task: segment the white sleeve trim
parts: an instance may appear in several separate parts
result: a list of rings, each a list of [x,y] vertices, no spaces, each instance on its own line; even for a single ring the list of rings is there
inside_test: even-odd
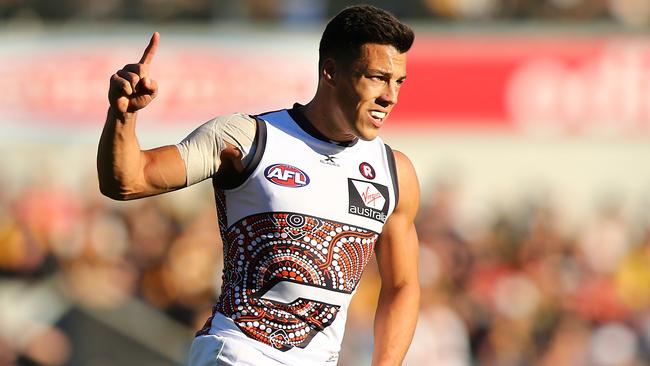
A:
[[[220,154],[225,148],[227,142],[242,152],[242,159],[244,163],[253,149],[253,143],[256,131],[256,121],[251,117],[244,114],[233,114],[217,117],[201,125],[180,142],[176,146],[185,165],[187,179],[186,186],[191,185],[213,176],[217,171],[220,165]]]

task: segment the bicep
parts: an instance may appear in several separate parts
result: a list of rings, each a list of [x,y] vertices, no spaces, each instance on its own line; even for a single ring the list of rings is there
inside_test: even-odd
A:
[[[414,224],[405,217],[401,215],[391,215],[384,227],[375,251],[380,275],[382,280],[382,285],[395,288],[413,281],[417,279],[418,247],[418,239]]]
[[[395,157],[399,184],[400,198],[396,208],[387,220],[380,236],[376,251],[378,265],[383,284],[394,287],[398,287],[409,282],[417,281],[418,245],[418,239],[414,221],[419,205],[419,185],[415,171],[409,160],[401,153],[395,150]]]
[[[170,145],[144,151],[142,152],[144,164],[143,171],[146,187],[146,191],[149,195],[172,191],[186,186],[186,175],[185,166],[177,147]]]

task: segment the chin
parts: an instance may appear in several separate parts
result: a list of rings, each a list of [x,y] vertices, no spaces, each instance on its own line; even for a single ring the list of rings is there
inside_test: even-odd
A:
[[[360,139],[368,141],[375,139],[379,135],[380,127],[374,124],[372,120],[365,116],[357,116],[355,122],[349,126],[353,132],[354,135]]]
[[[372,127],[374,128],[365,128],[358,131],[357,136],[359,139],[369,141],[374,139],[378,136],[379,132],[379,130],[380,129]]]

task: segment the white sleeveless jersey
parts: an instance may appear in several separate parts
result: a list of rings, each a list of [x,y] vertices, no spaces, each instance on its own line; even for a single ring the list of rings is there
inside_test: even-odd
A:
[[[397,181],[392,150],[378,138],[371,141],[356,140],[346,145],[329,141],[319,134],[295,107],[290,110],[272,112],[258,116],[254,157],[241,176],[234,179],[213,178],[224,251],[223,286],[212,316],[199,334],[213,334],[247,340],[270,357],[284,364],[311,365],[336,364],[345,326],[347,308],[359,282],[364,268],[373,254],[375,244],[384,224],[397,202]]]

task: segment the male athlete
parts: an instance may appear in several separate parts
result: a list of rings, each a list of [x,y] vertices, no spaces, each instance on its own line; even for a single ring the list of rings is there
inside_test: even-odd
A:
[[[190,352],[190,365],[336,365],[349,304],[365,266],[375,252],[382,283],[374,326],[373,365],[399,365],[411,341],[417,317],[419,298],[417,271],[418,240],[413,222],[419,203],[419,185],[412,165],[404,154],[390,149],[377,135],[397,101],[400,88],[406,77],[406,54],[414,39],[412,30],[385,11],[371,6],[357,6],[345,9],[329,22],[320,40],[319,80],[315,96],[308,104],[253,116],[238,114],[222,116],[205,123],[177,145],[142,151],[135,134],[136,114],[157,95],[157,84],[148,73],[160,39],[155,32],[139,63],[124,66],[110,79],[108,116],[99,144],[97,164],[101,192],[110,198],[126,200],[168,192],[211,178],[213,183],[224,250],[223,286],[213,313],[195,339]]]

